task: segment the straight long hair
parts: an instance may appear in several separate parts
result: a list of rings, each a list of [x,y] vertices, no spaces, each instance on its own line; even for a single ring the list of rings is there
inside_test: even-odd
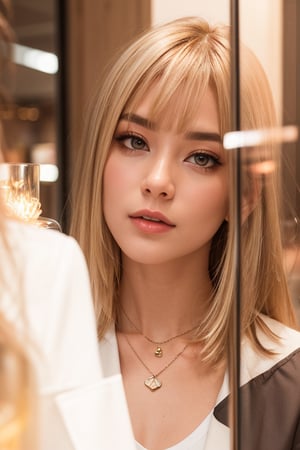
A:
[[[116,320],[118,312],[118,292],[122,275],[121,253],[106,224],[103,214],[103,174],[115,130],[122,113],[132,113],[155,83],[155,92],[149,119],[163,120],[183,132],[197,112],[201,97],[209,85],[214,89],[218,103],[221,135],[230,130],[230,31],[228,26],[211,26],[202,19],[194,17],[184,18],[150,29],[117,56],[104,72],[100,80],[98,89],[94,94],[85,126],[82,145],[75,170],[72,197],[72,208],[71,233],[79,242],[86,256],[91,278],[100,339]],[[248,165],[245,169],[245,179],[249,181],[244,186],[243,196],[252,206],[242,226],[243,264],[244,282],[248,284],[243,294],[242,330],[259,350],[265,351],[256,338],[257,326],[264,327],[259,315],[263,313],[288,325],[294,326],[295,322],[292,305],[289,297],[282,260],[282,253],[279,220],[278,189],[276,178],[279,166],[275,146],[267,142],[257,158],[262,161],[267,157],[276,161],[277,169],[269,175],[266,183],[260,178],[253,176]],[[196,338],[204,344],[204,356],[211,361],[218,362],[224,356],[230,328],[230,315],[234,297],[235,275],[233,267],[233,256],[235,229],[234,212],[230,206],[229,221],[223,223],[212,240],[209,268],[214,289],[208,313],[199,327]],[[249,49],[243,46],[241,83],[242,99],[242,129],[271,128],[277,123],[270,87],[264,72],[257,59]],[[228,153],[230,180],[234,176],[232,156]],[[236,195],[231,189],[230,196]]]

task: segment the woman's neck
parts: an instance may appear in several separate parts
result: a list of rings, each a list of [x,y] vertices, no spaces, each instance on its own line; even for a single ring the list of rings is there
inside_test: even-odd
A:
[[[154,339],[167,339],[172,335],[178,334],[195,326],[200,323],[205,313],[212,291],[212,285],[209,277],[208,270],[200,270],[199,265],[191,264],[184,266],[176,263],[160,265],[142,265],[125,259],[120,292],[120,301],[121,307],[118,322],[119,331],[138,331]]]

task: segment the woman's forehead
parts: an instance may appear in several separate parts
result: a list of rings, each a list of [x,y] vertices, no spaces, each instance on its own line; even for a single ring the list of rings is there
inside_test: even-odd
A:
[[[164,98],[158,87],[154,84],[144,97],[137,95],[134,99],[127,107],[122,115],[128,117],[134,115],[148,121],[148,126],[154,128],[161,128],[177,130],[178,132],[187,131],[201,127],[210,129],[212,126],[218,133],[219,129],[219,115],[217,99],[215,91],[209,84],[198,96],[186,96],[183,90],[179,89],[171,96]]]

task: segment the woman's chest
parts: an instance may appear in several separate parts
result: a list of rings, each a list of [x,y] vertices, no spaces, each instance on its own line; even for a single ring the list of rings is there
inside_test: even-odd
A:
[[[122,373],[126,396],[133,429],[136,440],[148,449],[155,450],[170,447],[183,440],[197,428],[213,410],[223,381],[224,369],[207,370],[195,369],[188,360],[178,362],[172,369],[164,371],[156,377],[161,385],[158,389],[152,389],[147,386],[148,381],[151,376],[143,366],[125,364],[122,369]]]

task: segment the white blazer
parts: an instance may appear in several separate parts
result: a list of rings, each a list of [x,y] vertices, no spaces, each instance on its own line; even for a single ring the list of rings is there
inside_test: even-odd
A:
[[[265,322],[281,340],[276,343],[262,333],[258,332],[258,337],[264,346],[274,351],[273,357],[267,357],[257,352],[246,339],[242,342],[241,387],[244,413],[250,414],[251,420],[250,427],[245,427],[242,436],[247,437],[243,442],[243,450],[300,450],[300,333],[290,329],[275,321],[266,317],[262,316]],[[103,385],[102,400],[109,402],[111,406],[100,416],[104,421],[99,425],[109,431],[107,435],[103,429],[105,440],[100,448],[104,450],[135,450],[135,443],[131,428],[120,372],[120,367],[117,343],[115,333],[112,329],[100,343],[100,358],[104,376],[108,386]],[[211,420],[205,445],[205,450],[230,450],[230,430],[222,415],[222,409],[224,404],[228,403],[229,386],[227,373],[219,394],[213,416]],[[111,430],[115,430],[113,440],[109,434]],[[115,408],[118,408],[119,414],[115,415]]]
[[[44,230],[14,222],[9,222],[7,231],[12,258],[6,265],[5,260],[1,260],[1,270],[5,269],[4,276],[10,286],[0,296],[0,307],[2,312],[19,332],[28,351],[36,375],[37,401],[38,411],[36,429],[38,440],[37,450],[89,450],[118,449],[113,444],[116,435],[122,438],[122,430],[107,426],[106,417],[114,418],[119,417],[123,394],[120,379],[105,380],[99,361],[96,327],[87,268],[81,250],[74,239],[56,231]],[[124,431],[126,437],[130,429],[127,416]]]

